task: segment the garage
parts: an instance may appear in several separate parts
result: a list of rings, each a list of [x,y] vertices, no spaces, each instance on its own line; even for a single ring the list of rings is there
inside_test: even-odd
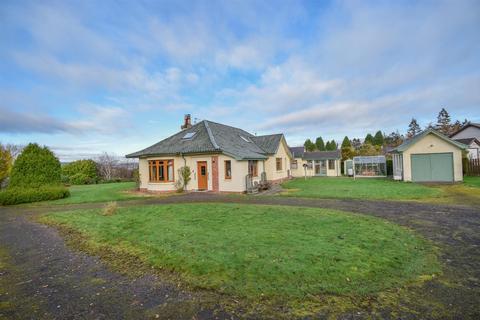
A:
[[[453,153],[434,153],[432,154],[411,154],[412,181],[417,182],[454,182],[453,163]]]
[[[467,149],[467,146],[451,139],[433,129],[429,129],[409,139],[393,150],[392,156],[393,164],[394,179],[406,181],[419,182],[458,182],[463,181],[462,152]]]

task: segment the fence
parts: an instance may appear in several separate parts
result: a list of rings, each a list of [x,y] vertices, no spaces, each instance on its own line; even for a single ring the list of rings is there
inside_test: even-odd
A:
[[[478,159],[463,159],[463,167],[464,175],[471,176],[480,176],[480,159],[476,158]]]

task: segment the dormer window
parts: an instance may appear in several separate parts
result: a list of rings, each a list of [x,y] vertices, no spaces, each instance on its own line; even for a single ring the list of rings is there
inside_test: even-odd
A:
[[[248,138],[241,135],[239,136],[245,141],[251,143],[252,141]]]
[[[186,133],[183,137],[182,140],[190,140],[195,136],[196,132],[190,132]]]

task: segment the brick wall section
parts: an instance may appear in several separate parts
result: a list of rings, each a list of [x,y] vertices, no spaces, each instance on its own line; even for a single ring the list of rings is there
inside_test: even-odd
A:
[[[219,172],[218,168],[219,168],[218,160],[218,156],[212,156],[212,190],[215,192],[219,192]]]

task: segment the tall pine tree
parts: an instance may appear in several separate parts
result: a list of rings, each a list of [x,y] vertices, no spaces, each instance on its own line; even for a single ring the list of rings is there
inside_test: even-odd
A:
[[[384,137],[383,133],[379,130],[380,131],[377,131],[373,139],[373,145],[379,146],[383,146],[384,142]]]
[[[342,142],[341,147],[341,148],[345,148],[352,147],[352,145],[348,137],[346,136],[345,136]]]
[[[367,143],[372,145],[374,144],[374,140],[372,135],[370,133],[368,134],[367,134],[366,138],[365,136],[364,144],[368,144]]]
[[[325,151],[325,144],[322,138],[323,137],[317,137],[315,142],[316,148],[317,150],[321,151]]]
[[[421,129],[415,118],[412,118],[410,124],[409,124],[407,133],[407,137],[410,138],[420,133],[421,131]]]
[[[307,139],[304,144],[305,150],[306,151],[310,152],[315,151],[316,148],[314,143],[309,139]]]
[[[442,108],[437,117],[436,129],[446,135],[449,135],[451,131],[451,118],[449,114],[445,108]]]

